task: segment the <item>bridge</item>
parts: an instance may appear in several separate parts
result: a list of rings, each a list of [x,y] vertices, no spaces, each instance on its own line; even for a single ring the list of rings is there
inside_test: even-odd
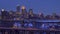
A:
[[[0,27],[0,34],[60,34],[60,30],[54,29],[48,29],[46,30],[42,29],[30,28],[10,28]]]
[[[25,20],[23,22],[28,24],[28,23],[32,23],[34,25],[34,27],[28,27],[27,25],[26,28],[25,27],[18,27],[18,28],[12,27],[14,23],[15,22],[18,23],[18,22],[21,23],[22,21],[17,21],[17,20],[16,21],[13,21],[11,20],[11,21],[10,20],[4,20],[0,22],[1,23],[3,24],[3,26],[5,26],[5,27],[2,27],[0,26],[0,34],[60,34],[60,26],[59,25],[60,25],[60,20],[56,20],[56,21],[52,20],[50,22],[49,20],[45,20],[45,21],[44,20],[37,20],[35,21],[35,20],[29,20],[29,22],[28,22],[28,20]],[[46,27],[45,26],[43,28],[41,27],[43,24],[49,24],[47,26],[49,26],[49,28]],[[49,25],[53,26],[54,25],[55,27],[52,28],[51,29]],[[9,27],[6,27],[6,26],[9,26]],[[6,23],[4,24],[4,23]],[[25,25],[23,24],[23,25]],[[9,24],[10,24],[10,25]],[[51,24],[52,24],[52,25]],[[55,25],[56,25],[56,26]],[[46,28],[46,29],[45,29]]]

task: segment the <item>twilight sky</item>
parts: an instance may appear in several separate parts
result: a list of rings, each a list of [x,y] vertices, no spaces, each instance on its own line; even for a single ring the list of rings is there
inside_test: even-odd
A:
[[[31,7],[33,9],[34,13],[38,13],[41,12],[45,14],[45,15],[54,13],[54,12],[58,14],[60,13],[60,0],[0,0],[0,11],[3,7],[5,10],[16,10],[16,5],[19,4],[20,4],[21,7],[22,5],[26,6],[26,8],[28,11]]]

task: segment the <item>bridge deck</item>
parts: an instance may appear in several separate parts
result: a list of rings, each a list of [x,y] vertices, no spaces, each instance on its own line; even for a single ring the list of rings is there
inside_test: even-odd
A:
[[[51,34],[60,34],[60,30],[54,29],[48,29],[46,30],[42,29],[30,28],[10,28],[0,27],[0,33],[3,34],[44,34],[42,33]]]

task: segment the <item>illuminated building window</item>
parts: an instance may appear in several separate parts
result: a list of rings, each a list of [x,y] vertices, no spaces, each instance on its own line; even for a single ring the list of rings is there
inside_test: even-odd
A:
[[[14,14],[11,12],[9,12],[9,14]]]
[[[30,23],[29,22],[28,27],[33,27],[33,25],[34,24]]]
[[[21,18],[21,20],[24,20],[24,18]]]
[[[13,27],[17,28],[17,23],[14,23]]]
[[[16,20],[19,20],[19,18],[16,18]]]
[[[20,18],[14,18],[14,20],[20,20]]]
[[[20,15],[22,13],[20,12],[16,12],[16,14]]]
[[[49,26],[46,24],[42,24],[41,28],[44,29],[48,29]]]
[[[13,24],[13,27],[16,28],[20,28],[21,26],[21,24],[17,22]]]
[[[26,23],[25,22],[24,27],[28,27],[28,24]]]

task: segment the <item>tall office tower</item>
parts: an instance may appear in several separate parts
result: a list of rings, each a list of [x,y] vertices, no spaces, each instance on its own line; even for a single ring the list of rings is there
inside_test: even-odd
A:
[[[4,17],[3,12],[6,10],[2,9],[1,12],[1,19],[5,18]]]
[[[21,13],[20,10],[20,5],[18,4],[16,8],[16,10],[14,20],[19,20],[20,18]]]
[[[14,20],[15,14],[13,10],[10,10],[9,12],[9,16],[11,17],[9,17],[12,22],[13,18]]]
[[[47,15],[46,14],[45,19],[52,19],[52,16],[51,15]]]
[[[29,15],[33,16],[33,10],[31,9],[29,9]]]
[[[23,6],[21,7],[22,13],[22,14],[26,14],[27,12],[25,6]]]
[[[20,9],[20,5],[18,4],[16,8],[16,9],[19,13]]]
[[[2,12],[2,19],[8,19],[9,17],[9,13],[3,9],[2,8],[1,14]]]
[[[59,19],[59,16],[55,13],[53,13],[52,16],[53,19]]]
[[[44,17],[43,13],[39,13],[39,16],[42,20]]]
[[[1,10],[2,18],[4,17],[6,12],[5,11],[4,9]]]

